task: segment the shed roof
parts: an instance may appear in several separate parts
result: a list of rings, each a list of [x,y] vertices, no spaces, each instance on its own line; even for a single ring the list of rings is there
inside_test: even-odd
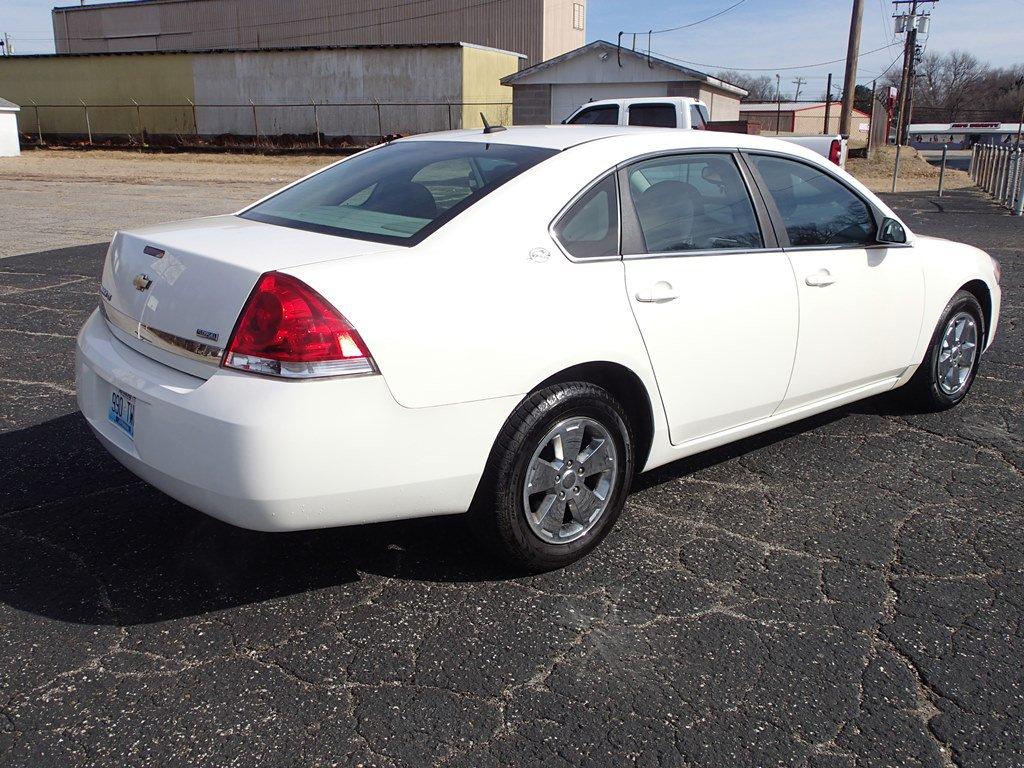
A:
[[[16,104],[0,97],[0,111],[11,112],[20,111],[20,107]]]
[[[557,67],[564,63],[589,53],[605,52],[623,59],[635,61],[669,70],[675,77],[669,78],[684,81],[699,81],[742,96],[746,95],[747,91],[737,86],[707,74],[657,56],[636,51],[602,40],[598,40],[561,55],[516,72],[501,79],[502,85],[514,85],[529,77]]]

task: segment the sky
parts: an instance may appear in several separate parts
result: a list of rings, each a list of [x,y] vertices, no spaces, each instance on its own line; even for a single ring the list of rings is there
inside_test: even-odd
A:
[[[801,97],[818,98],[824,91],[827,74],[832,71],[837,87],[842,78],[844,62],[822,63],[845,58],[852,0],[742,0],[738,6],[711,20],[686,29],[652,35],[651,51],[686,61],[693,68],[713,73],[723,69],[749,69],[751,74],[781,75],[783,90],[792,93],[796,77],[806,78]],[[932,27],[926,43],[928,51],[967,50],[994,66],[1007,66],[1024,60],[1024,0],[941,0],[932,6]],[[588,0],[587,40],[604,39],[614,42],[619,32],[637,32],[637,49],[647,49],[647,29],[666,29],[697,21],[732,6],[737,0],[689,0],[681,3],[662,0]],[[887,0],[866,0],[857,82],[868,83],[891,67],[898,68],[902,38],[895,38],[892,31],[892,4]],[[15,53],[45,53],[53,51],[50,9],[54,4],[69,4],[67,0],[0,0],[0,34],[7,32],[13,40]],[[632,34],[623,36],[624,44],[632,44]]]

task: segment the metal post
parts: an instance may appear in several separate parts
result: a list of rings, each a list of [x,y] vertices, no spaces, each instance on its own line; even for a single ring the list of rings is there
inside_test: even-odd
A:
[[[1017,187],[1018,187],[1017,192],[1016,205],[1014,211],[1015,216],[1020,216],[1024,215],[1024,171],[1018,174],[1019,177]]]
[[[1002,147],[1000,150],[1000,159],[998,173],[996,178],[996,182],[993,193],[997,200],[1001,200],[1003,187],[1004,187],[1008,168],[1009,153]]]
[[[193,102],[191,98],[186,98],[190,105],[193,119],[194,133],[198,140],[199,135],[197,118],[196,107],[195,103]]]
[[[968,172],[970,177],[971,177],[972,181],[975,179],[976,165],[977,151],[977,144],[972,144],[972,154],[970,159]]]
[[[1017,191],[1019,187],[1022,165],[1022,160],[1024,156],[1019,150],[1015,150],[1005,203],[1008,209],[1013,210],[1016,202]]]
[[[311,100],[311,102],[313,109],[314,122],[316,134],[316,139],[318,148],[322,147],[320,126],[318,116],[318,111],[317,104]]]
[[[89,114],[88,107],[84,100],[80,99],[84,109],[86,127],[87,129],[88,143],[93,146],[93,139],[91,131],[91,126]]]
[[[376,107],[378,122],[378,127],[380,140],[383,141],[384,136],[382,124],[381,107],[380,102],[376,100]]]
[[[254,142],[253,147],[258,146],[258,141],[259,131],[256,107],[252,99],[249,99],[250,104],[252,109],[253,120],[254,126]]]
[[[901,145],[897,144],[896,149],[896,154],[894,163],[894,167],[891,193],[896,193],[898,173],[900,161]]]
[[[137,115],[137,120],[139,131],[139,136],[140,148],[145,145],[144,130],[141,117],[141,107],[137,101],[133,99],[130,99],[136,107]]]
[[[943,143],[941,159],[940,174],[938,184],[938,197],[942,198],[944,189],[944,178],[946,167],[948,145]]]
[[[447,108],[448,126],[449,130],[452,130],[453,126],[452,111],[452,105],[449,100],[447,104]]]
[[[37,128],[38,142],[42,146],[43,140],[41,129],[41,125],[38,106],[35,100],[31,100],[34,107],[36,120],[37,124]]]

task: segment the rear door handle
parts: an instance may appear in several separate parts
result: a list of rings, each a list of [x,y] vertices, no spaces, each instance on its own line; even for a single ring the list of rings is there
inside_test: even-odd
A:
[[[831,285],[836,282],[836,278],[832,276],[830,272],[826,269],[822,269],[817,272],[807,276],[805,280],[806,285],[814,287],[825,287]]]
[[[635,295],[636,301],[647,303],[665,303],[677,299],[680,295],[672,289],[672,285],[666,281],[659,281],[646,291],[638,291]]]

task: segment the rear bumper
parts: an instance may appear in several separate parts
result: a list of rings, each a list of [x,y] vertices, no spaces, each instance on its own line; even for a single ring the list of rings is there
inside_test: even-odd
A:
[[[326,527],[466,511],[496,434],[520,398],[513,397],[421,409],[405,409],[394,400],[382,376],[302,381],[281,381],[219,369],[209,380],[193,377],[147,358],[114,338],[97,312],[92,315],[79,333],[76,352],[76,378],[79,408],[104,447],[133,473],[183,503],[232,524],[256,530],[281,531]],[[134,440],[106,418],[113,387],[136,397]]]

